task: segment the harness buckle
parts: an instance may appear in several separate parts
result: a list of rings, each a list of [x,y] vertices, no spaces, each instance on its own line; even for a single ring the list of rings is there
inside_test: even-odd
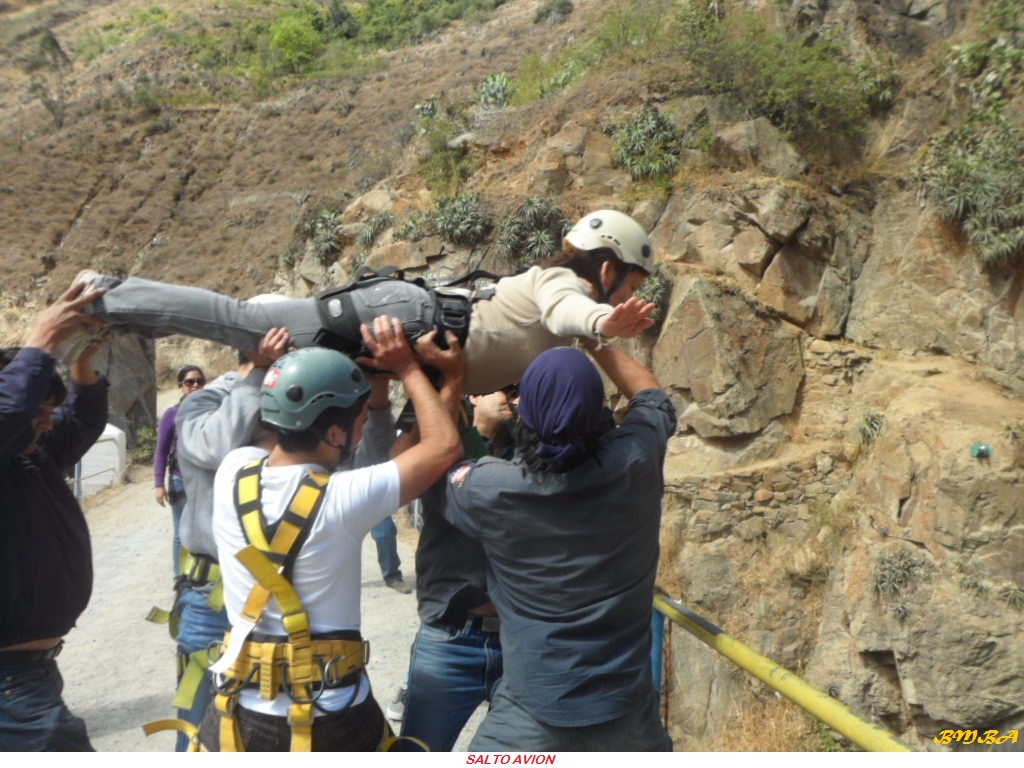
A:
[[[223,675],[223,682],[218,682],[219,675],[211,675],[211,681],[214,688],[217,693],[230,698],[236,697],[252,680],[258,671],[258,666],[253,666],[249,673],[244,679],[237,680]]]
[[[282,679],[281,688],[295,704],[313,704],[322,696],[327,687],[326,681],[321,677],[319,685],[314,687],[311,682],[290,682],[289,676],[291,664],[285,662],[281,664]],[[297,693],[300,689],[306,691],[304,696]]]

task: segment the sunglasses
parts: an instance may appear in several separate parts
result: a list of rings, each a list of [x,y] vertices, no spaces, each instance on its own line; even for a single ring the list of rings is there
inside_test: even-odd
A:
[[[204,378],[187,378],[182,381],[182,385],[190,387],[204,386],[206,382]]]

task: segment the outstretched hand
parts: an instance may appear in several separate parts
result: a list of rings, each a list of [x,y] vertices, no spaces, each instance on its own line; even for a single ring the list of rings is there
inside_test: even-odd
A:
[[[97,333],[107,325],[101,320],[85,312],[84,308],[102,295],[104,291],[95,289],[86,283],[74,283],[53,303],[40,312],[33,328],[25,342],[25,346],[43,349],[51,354],[55,354],[61,341],[81,333]]]
[[[597,324],[596,330],[603,336],[610,338],[614,337],[629,338],[633,337],[655,324],[651,316],[656,308],[655,303],[645,302],[635,297],[631,297],[624,302],[614,307],[611,313],[602,317]]]
[[[444,334],[448,348],[443,350],[437,345],[436,340],[438,331],[435,329],[419,338],[416,343],[416,352],[423,364],[440,371],[448,381],[465,379],[465,360],[461,346],[455,333],[449,330]]]
[[[357,357],[355,363],[391,372],[400,377],[411,368],[418,368],[418,363],[398,318],[390,318],[382,315],[374,318],[372,330],[365,322],[360,328],[362,337],[373,357]]]

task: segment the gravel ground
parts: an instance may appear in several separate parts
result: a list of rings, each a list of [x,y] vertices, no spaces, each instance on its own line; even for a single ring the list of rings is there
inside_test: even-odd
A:
[[[95,578],[92,600],[75,629],[69,634],[59,663],[65,680],[65,700],[72,711],[85,720],[93,745],[99,751],[172,752],[175,734],[161,733],[148,737],[142,732],[143,723],[175,716],[170,704],[174,690],[174,644],[165,627],[144,620],[151,607],[169,608],[172,601],[171,578],[171,521],[169,511],[154,501],[150,468],[133,469],[128,482],[107,489],[84,501],[92,536]],[[383,584],[372,539],[367,535],[362,552],[362,632],[372,645],[368,672],[382,709],[391,701],[404,679],[410,645],[418,626],[415,595],[401,595]],[[399,513],[399,550],[407,582],[414,584],[413,557],[416,532],[404,526]],[[484,712],[480,709],[455,748],[462,752]]]

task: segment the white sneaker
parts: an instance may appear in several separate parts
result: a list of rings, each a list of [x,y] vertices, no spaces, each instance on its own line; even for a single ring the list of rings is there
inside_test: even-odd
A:
[[[386,708],[385,713],[388,719],[397,722],[401,722],[404,716],[405,705],[407,690],[403,684],[396,696],[395,700],[390,703]]]
[[[98,338],[108,334],[108,328],[97,328],[90,330],[84,330],[60,342],[55,357],[68,368],[80,358],[87,348]]]
[[[76,361],[97,336],[106,332],[105,327],[89,330],[84,330],[60,342],[55,357],[67,367]],[[82,295],[86,296],[100,288],[103,276],[91,269],[80,270],[72,281],[70,285],[84,284],[87,286]],[[82,309],[88,313],[88,306]]]
[[[100,288],[103,276],[91,269],[80,270],[71,283],[71,286],[83,283],[89,286],[84,293],[84,296]]]

